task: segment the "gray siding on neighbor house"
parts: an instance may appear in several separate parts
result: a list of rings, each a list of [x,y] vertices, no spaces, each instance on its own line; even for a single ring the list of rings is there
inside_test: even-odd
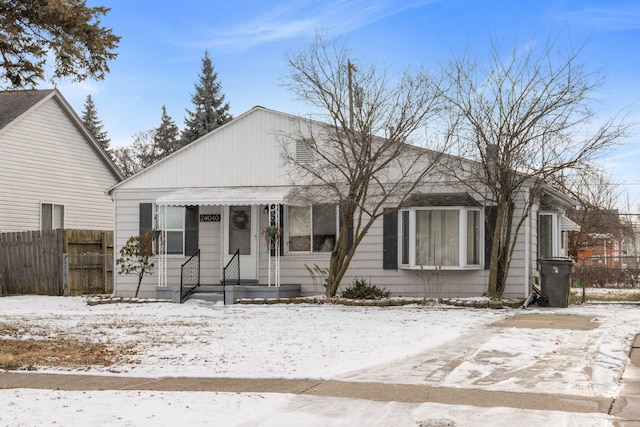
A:
[[[114,224],[114,211],[112,201],[105,191],[118,181],[82,133],[71,120],[55,97],[48,100],[24,114],[0,131],[0,231],[15,231],[41,229],[40,211],[41,203],[64,205],[64,228],[113,230]]]

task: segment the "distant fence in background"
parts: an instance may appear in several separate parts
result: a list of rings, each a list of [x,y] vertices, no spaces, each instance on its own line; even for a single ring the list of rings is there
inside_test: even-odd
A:
[[[609,257],[593,257],[576,259],[576,264],[573,270],[572,278],[575,286],[583,286],[594,288],[640,288],[640,257],[636,256],[613,256]]]
[[[583,294],[587,303],[590,300],[600,300],[607,299],[614,300],[617,294],[613,290],[626,290],[636,292],[640,292],[640,256],[593,256],[595,257],[580,258],[576,259],[572,274],[572,284],[574,288],[582,288],[584,292],[577,292],[577,295]],[[605,299],[605,294],[601,293],[611,291]],[[625,299],[630,298],[626,295]],[[593,293],[600,292],[600,294]]]
[[[113,257],[113,232],[104,230],[65,230],[50,230],[0,233],[0,295],[23,295],[28,294],[51,295],[62,295],[71,290],[70,281],[65,289],[65,279],[64,258],[65,254],[69,256],[81,254],[108,254]],[[71,262],[66,265],[70,268],[67,273],[67,278],[86,283],[92,283],[91,288],[98,287],[94,268],[83,269]],[[105,266],[105,259],[100,257],[102,269],[100,275],[104,278],[103,289],[108,293],[112,288],[112,272],[113,266],[112,257]],[[79,279],[82,270],[86,270],[87,279]]]

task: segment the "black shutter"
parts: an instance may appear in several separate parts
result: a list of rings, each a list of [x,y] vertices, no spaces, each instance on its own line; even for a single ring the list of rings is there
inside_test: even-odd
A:
[[[383,214],[383,269],[392,269],[397,270],[398,266],[398,213],[396,209],[391,212]]]
[[[198,227],[199,223],[198,206],[187,206],[185,210],[185,256],[190,256],[194,255],[197,251],[199,246],[198,237]]]
[[[497,206],[489,206],[485,208],[485,250],[484,269],[486,270],[490,269],[490,260],[493,243],[493,233],[495,229],[497,217]]]
[[[153,215],[153,203],[139,203],[139,235],[142,239],[149,230],[152,229]]]
[[[284,205],[280,204],[282,205],[279,205],[280,235],[280,254],[282,257],[285,253],[284,247],[285,245],[284,243],[285,235],[288,235],[288,233],[285,233],[285,224]],[[274,252],[271,256],[275,256]]]
[[[153,226],[153,203],[139,203],[139,239],[141,248],[146,254],[150,255],[152,252],[152,244],[151,240],[150,231]]]

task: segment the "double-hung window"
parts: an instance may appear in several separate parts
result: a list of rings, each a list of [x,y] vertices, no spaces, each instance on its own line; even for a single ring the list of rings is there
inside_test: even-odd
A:
[[[538,243],[539,253],[538,255],[540,259],[544,259],[556,256],[558,255],[557,245],[554,243],[557,241],[556,234],[556,221],[555,214],[551,213],[540,213],[538,219]]]
[[[41,203],[41,229],[43,230],[60,229],[64,228],[64,206],[62,205],[46,203]]]
[[[190,256],[198,250],[198,206],[171,206],[163,207],[155,206],[151,203],[140,203],[139,209],[139,235],[143,240],[149,254],[162,254],[166,253],[172,255],[183,255]],[[161,231],[161,238],[154,237],[152,231]]]
[[[288,212],[287,223],[288,223],[287,234],[288,251],[291,253],[298,252],[331,252],[335,246],[338,228],[337,209],[335,205],[314,205],[312,206],[289,206],[287,212]]]
[[[166,246],[167,254],[182,255],[183,253],[184,244],[185,208],[181,207],[168,206],[166,209],[166,219],[165,224],[161,224],[161,226],[166,225]]]
[[[579,229],[577,225],[559,213],[553,212],[540,212],[538,216],[538,258],[543,259],[562,256],[566,256],[567,246],[567,231],[574,231]]]
[[[481,268],[481,247],[483,227],[481,226],[483,218],[480,207],[463,207],[447,206],[445,207],[414,207],[401,210],[400,221],[401,241],[400,245],[401,253],[400,257],[402,266],[406,268]]]

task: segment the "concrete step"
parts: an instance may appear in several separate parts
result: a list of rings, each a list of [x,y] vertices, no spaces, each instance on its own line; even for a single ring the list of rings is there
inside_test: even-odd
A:
[[[207,293],[196,293],[190,294],[187,298],[187,300],[198,300],[210,302],[224,302],[224,297],[222,293],[205,292]]]
[[[195,287],[194,293],[222,293],[223,291],[223,286],[221,285],[201,285],[196,288]]]

